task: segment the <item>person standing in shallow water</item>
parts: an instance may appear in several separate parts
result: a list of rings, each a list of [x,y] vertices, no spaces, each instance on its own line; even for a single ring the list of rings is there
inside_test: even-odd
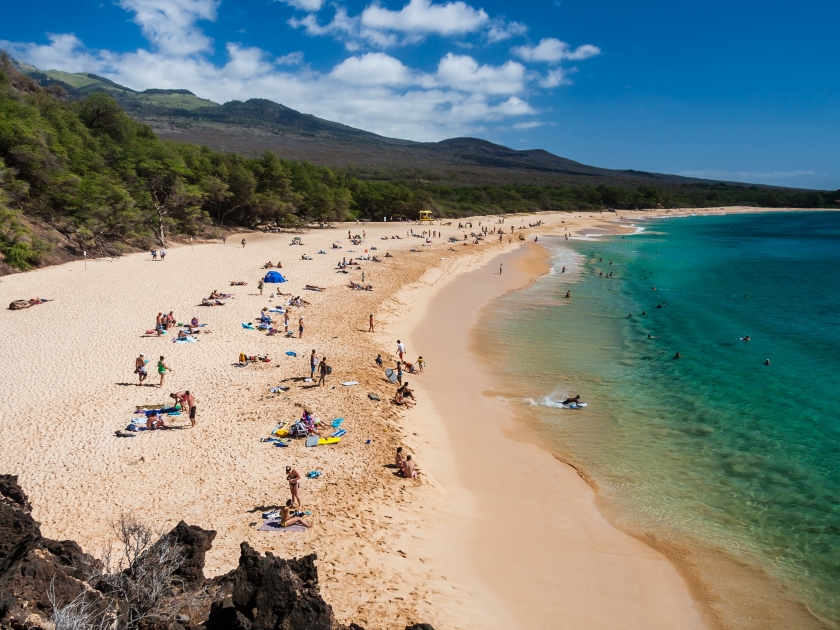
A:
[[[502,275],[503,267],[503,263],[500,263],[499,273],[500,277]]]

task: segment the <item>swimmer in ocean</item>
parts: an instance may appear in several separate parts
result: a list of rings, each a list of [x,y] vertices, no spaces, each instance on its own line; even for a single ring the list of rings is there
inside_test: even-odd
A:
[[[750,341],[751,338],[748,334],[747,336],[740,338],[740,340],[745,341]]]
[[[677,352],[673,358],[674,359],[679,359],[683,358],[683,357],[680,352]]]

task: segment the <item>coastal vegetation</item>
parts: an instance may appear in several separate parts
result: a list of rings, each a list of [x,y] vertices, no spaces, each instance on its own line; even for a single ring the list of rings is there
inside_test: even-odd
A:
[[[518,184],[457,186],[386,171],[377,179],[366,178],[351,168],[330,168],[282,158],[269,150],[256,157],[215,151],[205,146],[160,140],[150,127],[130,117],[108,92],[92,91],[73,101],[61,85],[44,85],[17,70],[6,55],[0,57],[0,253],[6,266],[22,270],[37,265],[60,244],[71,253],[117,254],[153,244],[164,246],[171,237],[213,236],[223,227],[255,228],[266,225],[294,227],[311,222],[326,222],[360,218],[372,220],[414,218],[421,209],[432,209],[438,217],[558,210],[602,210],[608,208],[695,207],[738,204],[773,207],[840,207],[840,193],[773,188],[726,183],[702,183],[628,186],[594,185],[547,186]]]

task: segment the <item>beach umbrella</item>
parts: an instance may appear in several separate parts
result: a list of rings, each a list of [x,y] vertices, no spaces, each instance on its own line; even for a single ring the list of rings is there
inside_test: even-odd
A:
[[[276,271],[269,271],[264,278],[264,283],[282,283],[287,282],[283,275]]]

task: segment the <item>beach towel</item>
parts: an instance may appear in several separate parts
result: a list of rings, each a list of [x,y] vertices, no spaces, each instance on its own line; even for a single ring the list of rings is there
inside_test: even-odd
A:
[[[292,351],[286,351],[286,353],[285,354],[291,357],[295,357],[297,356],[296,352]]]
[[[179,338],[173,339],[173,343],[195,343],[199,341],[199,340],[193,337],[189,336],[185,337],[187,338]]]
[[[242,328],[244,328],[250,330],[255,330],[254,326],[250,323],[241,323]]]
[[[273,308],[269,309],[269,312],[282,314],[286,312],[285,309],[284,309]]]
[[[280,519],[269,519],[258,528],[258,531],[283,532],[304,532],[308,529],[303,525],[297,524],[286,527],[281,527],[281,523]]]
[[[355,381],[347,381],[345,382],[341,382],[342,386],[354,386],[359,384],[359,382]]]
[[[306,477],[312,479],[316,479],[322,475],[321,471],[313,470],[309,471],[306,475]]]
[[[336,429],[340,427],[344,420],[343,416],[342,418],[337,418],[331,421],[331,426]]]
[[[318,446],[319,442],[319,437],[316,435],[312,435],[307,437],[306,442],[306,447],[313,447]]]

